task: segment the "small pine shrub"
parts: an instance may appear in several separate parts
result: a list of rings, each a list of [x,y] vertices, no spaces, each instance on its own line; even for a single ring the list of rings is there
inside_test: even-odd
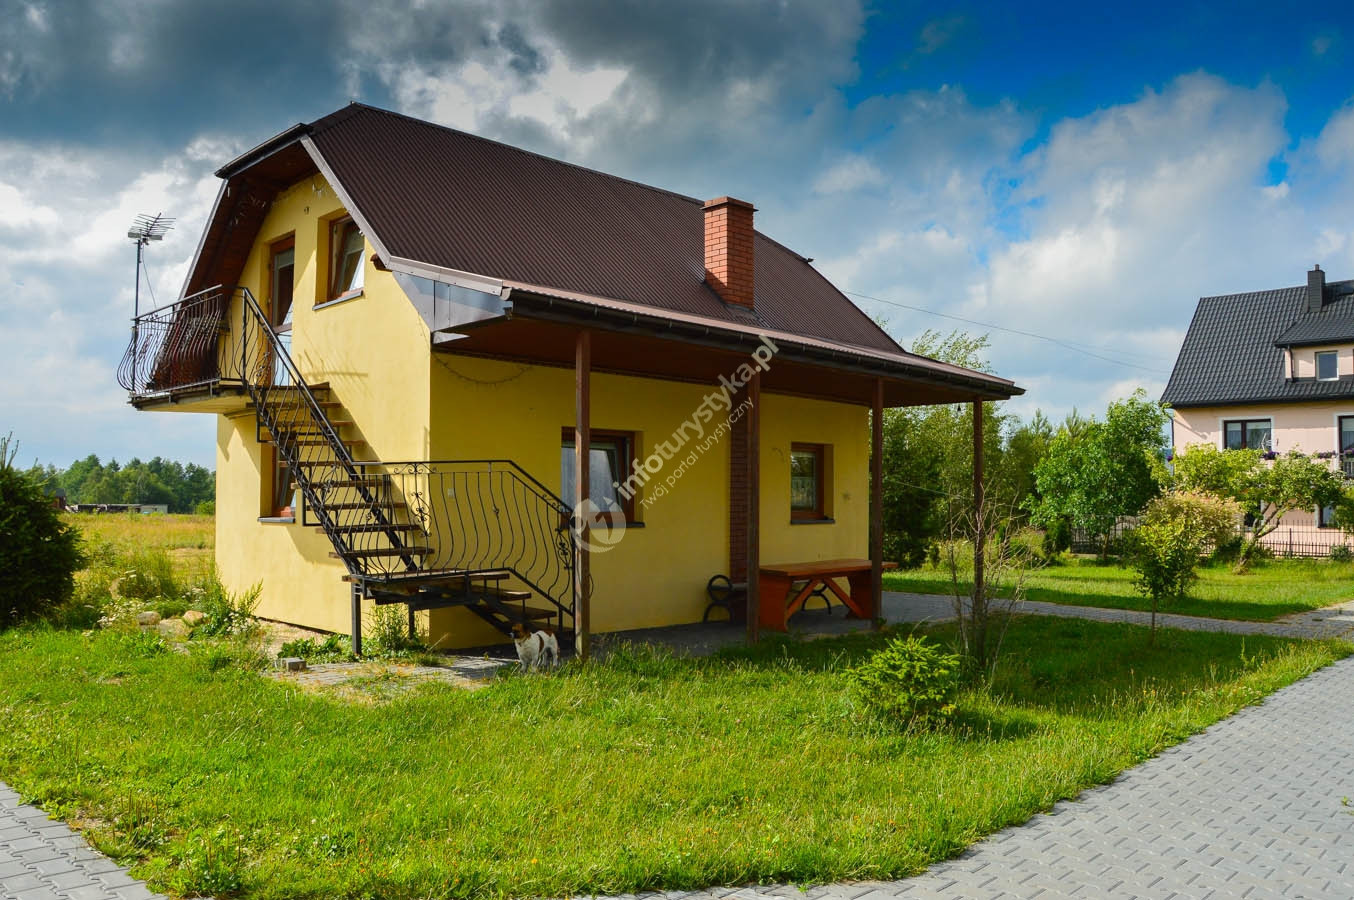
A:
[[[855,696],[870,713],[892,725],[906,727],[935,725],[946,720],[955,712],[955,702],[961,683],[961,658],[937,645],[916,637],[896,638],[860,665],[847,670],[847,679]]]

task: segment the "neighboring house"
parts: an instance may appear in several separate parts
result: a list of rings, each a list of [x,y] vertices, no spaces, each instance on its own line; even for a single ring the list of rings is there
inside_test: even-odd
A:
[[[869,558],[876,603],[882,558],[869,526],[879,512],[870,410],[890,406],[995,400],[1021,393],[1010,381],[908,354],[799,255],[753,230],[753,207],[730,197],[703,202],[355,103],[315,122],[286,130],[218,171],[224,183],[178,303],[139,317],[119,378],[139,409],[210,413],[217,417],[217,561],[221,579],[234,592],[262,583],[261,616],[356,635],[373,602],[403,604],[441,647],[497,644],[514,620],[545,621],[584,633],[701,621],[709,577],[724,572],[738,583],[761,563]],[[575,496],[591,497],[595,508],[575,518]],[[586,446],[589,463],[582,479],[575,461]]]
[[[1295,451],[1328,457],[1349,476],[1354,474],[1354,281],[1327,282],[1319,265],[1309,271],[1306,285],[1249,293],[1201,298],[1161,401],[1172,406],[1172,441],[1177,454],[1196,444],[1209,444],[1224,449],[1253,448],[1271,454]],[[1307,532],[1301,540],[1327,546],[1346,542],[1332,525],[1330,509],[1292,512],[1282,522],[1282,528],[1325,529],[1325,536]],[[1281,529],[1269,541],[1279,550],[1292,537]]]

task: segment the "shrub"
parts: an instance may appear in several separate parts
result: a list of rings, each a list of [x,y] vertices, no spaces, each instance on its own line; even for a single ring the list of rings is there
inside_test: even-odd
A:
[[[917,637],[896,638],[860,665],[847,670],[847,679],[855,695],[867,710],[888,723],[901,726],[930,725],[946,720],[955,710],[954,702],[960,686],[961,658]]]
[[[74,574],[85,562],[79,535],[60,516],[40,486],[26,474],[12,467],[11,463],[17,448],[8,437],[0,438],[0,630],[51,612],[71,599],[74,589]]]
[[[1348,545],[1342,544],[1331,547],[1329,556],[1332,561],[1339,562],[1348,562],[1354,559],[1354,553]]]
[[[1183,598],[1196,576],[1195,570],[1209,548],[1220,544],[1234,533],[1234,524],[1241,509],[1236,502],[1207,494],[1176,491],[1157,497],[1145,507],[1138,526],[1125,536],[1130,564],[1136,570],[1135,587],[1152,600],[1152,636],[1154,640],[1156,611],[1161,603]]]
[[[257,583],[241,594],[233,594],[224,587],[213,570],[204,580],[202,584],[189,592],[190,600],[208,617],[198,630],[209,636],[245,636],[254,632],[258,628],[253,616],[260,600],[261,583]]]
[[[1041,567],[1047,563],[1046,536],[1042,529],[1027,526],[1017,530],[1009,537],[1009,551],[1012,559],[1022,566],[1030,568]]]
[[[408,626],[407,611],[403,605],[392,604],[375,606],[367,617],[367,644],[364,649],[365,655],[385,658],[404,657],[427,649],[423,634],[410,635]]]
[[[203,501],[196,504],[194,508],[194,514],[204,516],[213,516],[215,513],[215,501]]]
[[[351,658],[351,654],[348,637],[330,633],[323,641],[317,641],[313,638],[303,638],[283,643],[277,654],[278,658],[298,657],[311,661],[328,661]]]

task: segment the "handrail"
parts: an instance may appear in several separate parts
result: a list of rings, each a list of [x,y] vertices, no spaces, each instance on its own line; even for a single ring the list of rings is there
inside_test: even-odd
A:
[[[303,522],[312,516],[328,537],[356,586],[363,592],[390,580],[435,579],[487,571],[509,571],[556,607],[562,619],[574,616],[576,601],[573,571],[577,537],[572,507],[512,459],[356,461],[259,302],[248,288],[215,286],[137,316],[132,340],[119,368],[119,380],[135,397],[155,396],[215,382],[237,382],[253,404],[260,437],[265,429],[304,499]],[[237,296],[240,305],[236,328],[230,327]]]

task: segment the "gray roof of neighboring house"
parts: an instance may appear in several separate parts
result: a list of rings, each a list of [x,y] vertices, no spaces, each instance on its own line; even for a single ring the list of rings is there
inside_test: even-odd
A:
[[[1354,280],[1326,284],[1324,305],[1318,313],[1308,311],[1305,285],[1266,291],[1200,298],[1161,402],[1180,407],[1338,399],[1354,397],[1354,377],[1345,376],[1335,381],[1284,378],[1284,354],[1288,347],[1354,342]]]

